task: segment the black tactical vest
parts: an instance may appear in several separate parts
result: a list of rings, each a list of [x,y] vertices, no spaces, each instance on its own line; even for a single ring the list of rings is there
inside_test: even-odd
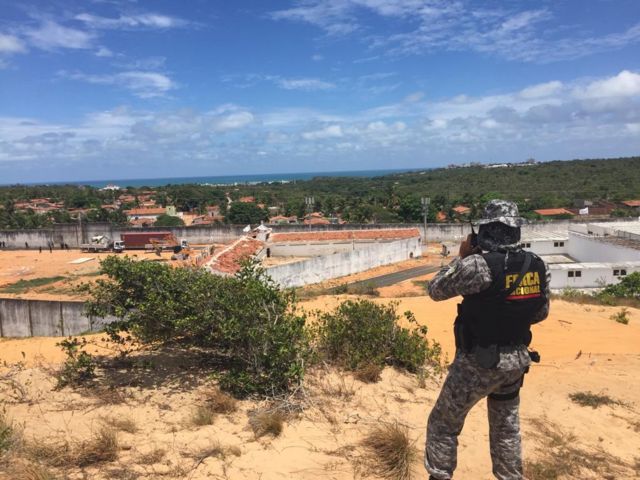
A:
[[[534,315],[547,301],[545,293],[546,286],[545,265],[539,257],[529,252],[520,251],[507,253],[491,252],[482,255],[491,270],[493,281],[490,287],[477,294],[464,296],[459,308],[456,323],[457,328],[461,327],[464,340],[464,348],[469,350],[474,345],[486,346],[493,345],[528,345],[531,341],[530,325]],[[525,263],[526,256],[531,256],[531,261],[518,287],[511,292],[507,293],[517,281]]]

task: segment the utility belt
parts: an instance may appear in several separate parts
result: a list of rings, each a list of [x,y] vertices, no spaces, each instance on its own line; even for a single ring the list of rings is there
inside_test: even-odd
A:
[[[457,320],[454,325],[454,335],[456,348],[466,353],[473,354],[477,362],[481,367],[489,369],[496,367],[499,361],[500,351],[506,348],[512,348],[520,346],[527,346],[527,341],[504,343],[495,343],[487,345],[481,345],[475,342],[473,338],[466,334],[464,324],[462,321]],[[540,354],[536,351],[527,350],[532,362],[539,363],[541,358]]]

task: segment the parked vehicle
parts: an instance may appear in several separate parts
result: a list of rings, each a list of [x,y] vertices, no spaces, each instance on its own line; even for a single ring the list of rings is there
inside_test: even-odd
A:
[[[124,245],[122,241],[114,241],[109,237],[105,235],[99,235],[92,237],[90,242],[82,244],[80,246],[81,251],[92,252],[105,252],[112,251],[118,253],[123,251]]]
[[[129,249],[140,249],[160,251],[165,250],[171,250],[175,253],[179,253],[182,248],[188,248],[188,243],[184,238],[180,241],[176,238],[174,234],[168,231],[161,231],[159,232],[129,232],[121,234],[121,238],[124,243],[124,248]]]

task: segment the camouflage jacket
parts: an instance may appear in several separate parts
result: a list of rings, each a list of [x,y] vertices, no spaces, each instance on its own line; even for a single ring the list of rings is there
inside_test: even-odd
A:
[[[449,264],[443,267],[437,275],[430,281],[428,289],[429,296],[436,301],[442,301],[460,295],[470,295],[478,293],[490,287],[493,281],[490,268],[482,256],[475,254],[463,258],[457,257]],[[546,278],[546,285],[545,294],[547,301],[544,306],[534,313],[532,323],[540,322],[548,316],[550,292],[550,272],[545,264]]]

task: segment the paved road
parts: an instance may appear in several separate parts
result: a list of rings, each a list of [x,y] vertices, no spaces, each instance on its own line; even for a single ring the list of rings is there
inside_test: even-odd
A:
[[[349,288],[355,288],[369,286],[376,288],[388,286],[413,278],[437,271],[441,268],[440,267],[431,265],[425,265],[375,277],[355,282],[348,284]]]

